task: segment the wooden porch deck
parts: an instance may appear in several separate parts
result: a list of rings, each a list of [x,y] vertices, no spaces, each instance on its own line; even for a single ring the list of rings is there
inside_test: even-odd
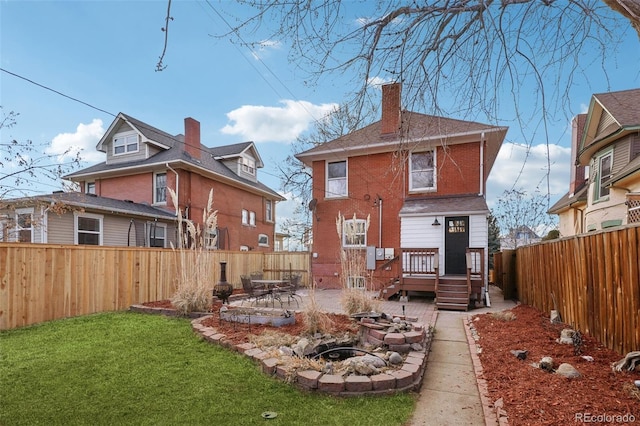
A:
[[[397,294],[402,298],[408,297],[408,292],[425,292],[434,294],[437,308],[449,310],[468,310],[473,300],[482,301],[482,292],[485,284],[484,269],[484,249],[468,248],[466,253],[467,269],[467,275],[439,275],[439,250],[435,248],[402,248],[400,258],[402,272],[399,278],[391,282],[380,291],[380,297],[388,300]]]

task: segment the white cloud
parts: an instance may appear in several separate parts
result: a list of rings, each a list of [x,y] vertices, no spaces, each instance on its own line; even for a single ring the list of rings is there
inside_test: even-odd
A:
[[[381,88],[382,85],[392,82],[391,80],[386,79],[386,80],[380,77],[372,77],[368,79],[368,85],[371,86]]]
[[[276,142],[289,143],[295,141],[300,134],[307,130],[312,122],[320,119],[338,107],[335,103],[316,105],[306,101],[282,100],[282,107],[275,107],[252,105],[245,105],[226,114],[231,123],[221,129],[222,133],[233,135],[240,135],[244,138],[256,142]]]
[[[59,134],[53,138],[50,146],[45,150],[46,154],[54,155],[58,155],[58,161],[62,162],[66,159],[74,158],[79,151],[82,161],[92,162],[96,162],[104,160],[104,154],[95,150],[95,148],[98,142],[105,132],[102,120],[98,119],[94,119],[90,124],[79,123],[75,133],[63,133]]]
[[[571,149],[557,145],[549,145],[549,163],[547,159],[547,146],[543,144],[533,145],[528,150],[526,145],[511,143],[504,143],[500,150],[487,183],[488,191],[490,198],[500,197],[505,190],[516,189],[523,189],[532,195],[538,189],[542,194],[547,194],[546,174],[550,166],[550,179],[549,186],[552,203],[566,193],[569,189],[569,185]]]
[[[281,42],[273,40],[263,40],[256,46],[258,47],[251,50],[251,54],[255,60],[259,61],[268,56],[268,53],[274,50],[279,50],[283,44]]]

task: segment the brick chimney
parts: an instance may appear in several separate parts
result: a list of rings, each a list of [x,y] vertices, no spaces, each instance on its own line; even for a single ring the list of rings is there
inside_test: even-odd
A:
[[[201,155],[200,130],[200,123],[196,120],[189,117],[184,119],[185,131],[185,135],[184,140],[185,144],[184,149],[192,158],[199,160]]]
[[[583,188],[586,183],[585,170],[585,166],[578,163],[578,152],[580,148],[579,145],[583,135],[587,114],[579,114],[573,118],[572,123],[571,157],[571,162],[570,185],[569,194],[571,195]]]
[[[381,130],[381,135],[394,134],[399,133],[401,122],[401,83],[393,83],[382,86],[382,107]]]

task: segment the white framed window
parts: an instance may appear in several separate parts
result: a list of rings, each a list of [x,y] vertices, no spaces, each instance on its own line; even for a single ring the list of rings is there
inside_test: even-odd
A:
[[[249,214],[249,225],[252,226],[256,226],[256,214],[254,211],[250,211]]]
[[[15,222],[16,226],[15,230],[16,232],[16,240],[19,242],[33,242],[34,234],[34,225],[33,208],[26,208],[24,209],[17,209],[16,212]]]
[[[255,176],[256,172],[255,165],[255,160],[248,158],[244,158],[244,156],[241,160],[241,165],[242,171],[248,174]]]
[[[95,214],[74,212],[74,244],[85,245],[103,245],[103,216]]]
[[[361,276],[349,276],[348,279],[348,288],[354,289],[358,289],[362,290],[366,289],[366,284],[365,277]]]
[[[159,172],[154,174],[153,204],[159,204],[166,203],[167,199],[167,177],[166,172]]]
[[[248,210],[242,209],[241,217],[242,219],[242,224],[244,225],[248,225],[249,223],[249,214]]]
[[[166,248],[166,224],[155,222],[147,222],[147,230],[148,230],[146,238],[147,246],[149,247]]]
[[[86,182],[85,185],[85,193],[90,194],[96,194],[96,191],[95,182]]]
[[[113,141],[113,155],[119,155],[136,152],[139,150],[139,141],[138,134],[134,132],[115,134]]]
[[[601,156],[598,160],[598,169],[597,184],[598,182],[597,190],[596,199],[600,199],[609,195],[610,190],[608,186],[610,180],[612,176],[612,168],[613,156],[611,151]]]
[[[241,245],[240,247],[240,251],[249,251],[249,247],[244,245]]]
[[[269,222],[273,222],[273,204],[272,200],[266,200],[265,205],[265,220]]]
[[[215,229],[210,229],[209,231],[205,231],[205,248],[209,250],[219,249],[218,248],[218,232],[217,228],[213,228]]]
[[[326,176],[325,197],[330,198],[347,197],[347,160],[342,160],[344,161],[327,162],[326,171]]]
[[[366,247],[366,220],[360,219],[352,219],[343,221],[342,244],[344,248],[361,248]]]
[[[410,162],[409,181],[411,191],[417,191],[434,190],[436,187],[436,159],[434,150],[428,150],[430,151],[418,152],[412,152],[410,155]]]
[[[262,247],[269,247],[269,240],[268,235],[264,234],[259,234],[258,239],[258,245]]]

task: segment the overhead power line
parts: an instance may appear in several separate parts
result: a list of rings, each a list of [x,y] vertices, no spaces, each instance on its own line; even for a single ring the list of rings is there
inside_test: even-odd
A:
[[[47,90],[74,101],[89,107],[93,109],[115,117],[117,115],[83,101],[68,95],[44,85],[36,82],[23,76],[14,73],[0,67],[0,71],[4,72],[8,74],[26,81],[32,84]]]

